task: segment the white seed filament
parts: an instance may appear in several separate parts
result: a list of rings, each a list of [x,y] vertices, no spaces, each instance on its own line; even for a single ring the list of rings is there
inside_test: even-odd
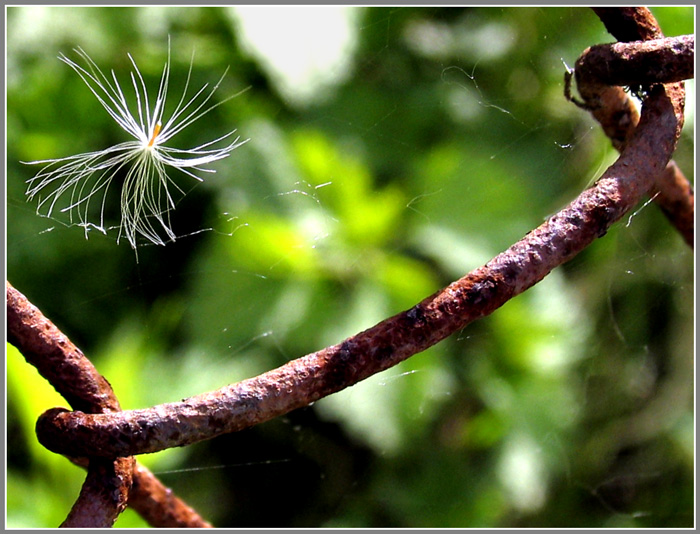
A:
[[[176,237],[170,226],[169,215],[177,204],[171,194],[173,188],[183,195],[184,191],[167,172],[171,170],[201,182],[201,173],[215,173],[206,165],[228,157],[233,150],[247,141],[236,137],[222,146],[215,145],[233,136],[236,130],[187,150],[165,145],[170,139],[206,114],[237,95],[233,95],[207,106],[226,74],[210,89],[207,83],[192,95],[187,96],[192,72],[193,54],[182,95],[167,119],[163,118],[170,77],[170,48],[154,102],[150,101],[145,82],[133,58],[128,54],[133,69],[130,76],[136,99],[135,110],[129,104],[113,70],[107,76],[80,47],[76,51],[86,66],[80,65],[62,54],[58,57],[76,72],[114,121],[134,139],[96,151],[67,157],[28,162],[44,166],[28,183],[27,199],[39,198],[37,213],[50,218],[55,211],[69,213],[71,225],[75,219],[85,230],[86,237],[90,229],[96,229],[104,233],[113,228],[105,225],[105,203],[110,187],[120,188],[121,216],[118,238],[125,237],[135,250],[138,237],[161,246]]]

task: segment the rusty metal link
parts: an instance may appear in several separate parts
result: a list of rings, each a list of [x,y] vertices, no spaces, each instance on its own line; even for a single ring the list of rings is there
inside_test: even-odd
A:
[[[625,42],[592,46],[584,51],[575,63],[576,79],[595,79],[604,84],[618,86],[650,85],[656,83],[671,83],[693,78],[694,72],[694,35],[664,38],[647,41]]]
[[[112,526],[127,504],[139,512],[150,525],[158,527],[207,527],[211,526],[180,499],[162,485],[152,473],[129,457],[105,459],[89,454],[70,457],[73,462],[89,470],[80,494],[62,526],[100,528]],[[115,412],[120,410],[119,402],[110,385],[78,348],[20,292],[6,281],[6,306],[8,339],[39,372],[76,409],[97,413]]]
[[[648,8],[634,7],[618,8],[593,8],[609,31],[622,42],[609,45],[596,45],[585,50],[576,63],[574,72],[578,91],[582,102],[571,96],[569,86],[572,73],[567,72],[565,79],[567,97],[575,103],[591,112],[618,151],[624,149],[634,132],[639,120],[639,115],[630,95],[620,86],[625,85],[633,88],[641,97],[654,83],[667,83],[678,87],[670,91],[683,91],[681,80],[692,77],[694,64],[694,36],[666,38]],[[694,194],[692,186],[672,160],[664,171],[657,175],[649,195],[692,249],[694,245]]]
[[[92,454],[110,457],[146,453],[189,444],[246,428],[282,415],[356,383],[426,349],[474,321],[491,313],[511,298],[527,289],[603,235],[650,190],[657,175],[661,173],[672,155],[682,128],[684,95],[681,87],[657,85],[644,103],[641,121],[621,155],[592,188],[585,191],[569,205],[493,260],[408,310],[336,345],[308,355],[259,376],[195,397],[146,409],[107,414],[89,414],[53,409],[42,415],[37,424],[37,434],[41,443],[51,450],[66,454]]]
[[[133,456],[115,459],[93,458],[89,461],[88,473],[79,496],[61,527],[66,528],[102,528],[112,526],[122,511],[126,508],[129,492],[132,485],[132,478],[135,461]]]
[[[648,40],[662,38],[663,34],[655,18],[650,10],[645,7],[630,7],[593,7],[592,10],[596,13],[603,23],[608,31],[619,41],[626,42]]]

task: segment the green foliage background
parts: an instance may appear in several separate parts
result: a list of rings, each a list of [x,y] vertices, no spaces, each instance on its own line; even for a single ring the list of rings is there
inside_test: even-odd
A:
[[[578,194],[616,157],[592,119],[563,98],[564,61],[571,66],[586,46],[613,41],[594,14],[585,8],[351,8],[356,41],[346,74],[305,102],[282,91],[266,65],[243,47],[235,10],[228,8],[65,8],[7,8],[7,278],[78,344],[115,388],[125,410],[178,400],[249,377],[340,340],[408,307],[501,252]],[[693,255],[657,209],[650,204],[541,283],[490,316],[401,365],[309,407],[247,431],[188,447],[138,458],[216,526],[303,527],[675,527],[694,524]],[[172,218],[180,240],[165,247],[140,246],[138,256],[114,234],[85,237],[82,229],[37,216],[24,197],[25,183],[38,169],[19,162],[91,151],[127,140],[75,74],[55,57],[80,45],[105,71],[113,69],[128,94],[129,51],[152,88],[157,86],[170,35],[172,42],[171,104],[175,104],[194,48],[193,88],[216,81],[228,64],[232,67],[216,97],[249,89],[175,138],[183,149],[213,139],[235,127],[248,141],[180,202]],[[38,445],[32,428],[42,410],[65,404],[11,346],[7,350],[7,527],[58,526],[78,494],[85,472]],[[693,7],[654,8],[667,36],[693,33]],[[693,180],[693,107],[689,101],[688,119],[676,160]],[[146,526],[130,509],[116,526]],[[267,7],[270,22],[285,14]]]

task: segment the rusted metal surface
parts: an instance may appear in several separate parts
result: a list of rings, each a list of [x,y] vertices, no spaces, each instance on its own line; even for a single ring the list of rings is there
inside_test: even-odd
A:
[[[97,413],[120,410],[119,403],[109,383],[100,374],[89,359],[48,319],[21,293],[14,288],[10,283],[6,281],[7,317],[8,341],[18,349],[29,363],[36,367],[38,371],[68,402],[74,409],[86,412]]]
[[[649,9],[645,7],[633,7],[592,7],[593,11],[598,15],[608,31],[619,41],[626,42],[648,40],[662,38],[663,34],[655,18]]]
[[[134,481],[129,498],[129,505],[147,521],[150,526],[161,528],[212,528],[211,524],[206,521],[193,509],[176,496],[171,490],[165,486],[145,467],[137,463],[134,467]]]
[[[106,413],[120,410],[119,403],[110,385],[78,348],[50,321],[18,291],[8,281],[6,285],[8,341],[18,348],[28,362],[34,366],[74,408],[94,413]],[[127,499],[132,480],[133,458],[123,458],[114,460],[96,459],[89,463],[87,477],[79,495],[62,527],[91,527],[96,528],[111,527],[127,504]]]
[[[350,386],[431,346],[475,320],[488,315],[511,298],[537,283],[553,269],[570,259],[603,234],[652,188],[655,177],[662,172],[673,152],[683,124],[683,87],[657,85],[645,102],[638,127],[620,157],[592,188],[585,191],[569,205],[493,260],[408,310],[336,345],[308,355],[254,378],[176,403],[163,404],[148,409],[96,415],[54,409],[43,414],[36,426],[39,439],[49,449],[66,454],[94,454],[110,457],[146,453],[189,444],[264,422]]]
[[[631,97],[623,88],[612,84],[647,86],[655,82],[676,82],[693,76],[694,52],[694,35],[666,39],[650,11],[646,8],[626,7],[622,8],[593,8],[610,32],[622,42],[610,45],[596,45],[586,50],[576,62],[575,74],[578,91],[584,102],[576,102],[589,111],[599,123],[617,151],[622,151],[636,128],[639,116]],[[675,163],[671,161],[665,170],[655,178],[655,184],[649,194],[690,247],[694,247],[694,194],[692,186]]]
[[[151,526],[168,527],[201,527],[210,525],[180,499],[158,481],[152,473],[129,457],[112,460],[94,457],[91,453],[80,457],[71,457],[72,461],[88,469],[87,477],[80,494],[62,527],[111,527],[128,502]],[[78,348],[20,292],[6,281],[6,306],[8,341],[18,348],[28,362],[38,370],[74,408],[95,413],[119,412],[119,403],[110,385]],[[149,496],[148,489],[154,490]]]
[[[66,519],[60,526],[64,528],[97,528],[112,527],[121,512],[126,508],[129,491],[132,485],[132,475],[135,462],[134,457],[126,457],[115,460],[99,458],[91,458],[88,470],[88,474],[82,488],[79,496]]]
[[[594,78],[603,84],[619,86],[648,85],[655,83],[671,83],[693,78],[694,72],[694,35],[683,36],[628,43],[620,42],[614,44],[596,45],[585,50],[576,62],[575,68],[578,75],[583,79]]]
[[[672,160],[657,178],[650,194],[654,201],[662,210],[665,215],[680,233],[686,243],[692,248],[694,247],[694,192],[691,185],[674,161]]]

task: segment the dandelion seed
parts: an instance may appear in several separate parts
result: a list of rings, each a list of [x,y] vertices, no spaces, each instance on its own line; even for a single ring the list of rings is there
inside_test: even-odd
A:
[[[27,182],[27,200],[38,199],[37,214],[50,218],[55,211],[69,214],[69,222],[84,227],[86,239],[91,228],[106,234],[111,228],[105,228],[105,202],[114,180],[121,182],[121,218],[117,243],[123,235],[135,250],[139,236],[159,246],[177,238],[170,225],[170,212],[175,209],[175,201],[170,189],[175,188],[181,195],[186,194],[168,174],[168,169],[174,169],[198,181],[204,181],[197,173],[214,173],[208,164],[228,157],[233,150],[246,142],[237,137],[218,149],[214,146],[233,136],[236,130],[191,149],[181,149],[165,146],[168,141],[215,108],[238,95],[231,96],[205,108],[227,74],[228,68],[213,88],[206,84],[191,97],[187,96],[194,58],[193,52],[182,96],[167,120],[163,119],[170,76],[170,42],[167,61],[163,69],[155,102],[151,108],[145,82],[132,56],[127,54],[133,68],[130,77],[134,92],[136,113],[132,112],[114,71],[107,77],[82,48],[73,49],[86,65],[82,66],[60,53],[59,59],[71,67],[82,79],[96,98],[118,125],[135,139],[102,150],[61,158],[27,162],[46,166]]]

